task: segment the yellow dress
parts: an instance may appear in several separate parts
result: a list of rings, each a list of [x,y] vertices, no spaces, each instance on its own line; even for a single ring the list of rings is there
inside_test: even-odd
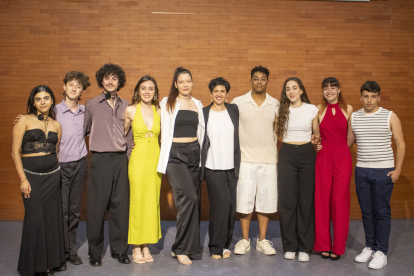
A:
[[[130,199],[129,222],[128,243],[137,245],[144,244],[156,244],[161,237],[160,214],[160,207],[159,203],[161,183],[161,174],[157,172],[157,167],[160,151],[158,139],[160,132],[160,116],[153,105],[153,124],[150,130],[145,125],[142,115],[140,102],[136,108],[135,116],[132,122],[132,128],[135,145],[130,157],[129,164]],[[149,137],[151,132],[154,137]]]

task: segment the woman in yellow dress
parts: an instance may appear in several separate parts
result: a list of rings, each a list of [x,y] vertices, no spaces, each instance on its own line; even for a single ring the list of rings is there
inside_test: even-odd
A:
[[[134,246],[132,257],[136,263],[152,262],[153,260],[149,250],[148,245],[157,243],[161,237],[160,214],[160,208],[159,204],[161,183],[161,174],[156,171],[160,150],[159,144],[160,124],[160,120],[158,98],[158,89],[155,79],[150,76],[146,75],[139,80],[135,88],[131,106],[127,107],[125,111],[125,133],[126,135],[132,125],[135,146],[130,156],[129,165],[130,197],[129,226],[128,243]]]

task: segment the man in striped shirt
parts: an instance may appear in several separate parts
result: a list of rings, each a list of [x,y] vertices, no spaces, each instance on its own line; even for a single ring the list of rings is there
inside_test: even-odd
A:
[[[380,269],[387,264],[387,253],[391,228],[391,211],[390,200],[394,184],[400,176],[405,154],[405,145],[401,122],[395,113],[378,106],[380,99],[380,85],[374,81],[368,81],[361,86],[361,100],[363,108],[353,113],[349,121],[348,132],[348,144],[350,148],[356,141],[357,145],[357,162],[355,172],[355,178],[356,190],[361,211],[366,240],[365,247],[355,259],[356,262],[367,262],[372,258],[368,266],[372,269]],[[391,136],[393,137],[397,147],[395,165],[394,169],[394,156],[391,144]]]

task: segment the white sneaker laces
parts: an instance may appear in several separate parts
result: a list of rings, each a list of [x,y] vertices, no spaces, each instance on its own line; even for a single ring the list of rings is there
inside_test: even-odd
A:
[[[244,239],[240,240],[239,242],[237,242],[236,246],[240,244],[241,242],[244,246],[244,241],[243,243]],[[247,242],[249,242],[248,240]]]
[[[259,242],[265,244],[266,244],[272,247],[273,247],[273,243],[270,241],[265,239]]]

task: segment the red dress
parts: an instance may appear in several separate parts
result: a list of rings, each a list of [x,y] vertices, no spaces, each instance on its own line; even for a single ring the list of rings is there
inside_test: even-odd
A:
[[[316,160],[315,179],[315,236],[314,251],[331,251],[337,255],[343,255],[345,252],[345,246],[349,230],[350,198],[350,182],[352,171],[352,160],[349,148],[347,144],[347,130],[348,122],[338,104],[328,104],[326,113],[320,124],[320,132],[323,148],[318,152]],[[330,229],[330,222],[332,219],[334,238],[332,246],[332,241]],[[332,109],[335,109],[335,115],[333,114]]]

